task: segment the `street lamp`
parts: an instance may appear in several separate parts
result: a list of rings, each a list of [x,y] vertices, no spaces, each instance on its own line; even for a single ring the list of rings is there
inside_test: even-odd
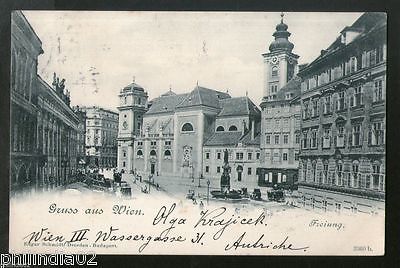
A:
[[[209,203],[209,193],[210,181],[208,178],[207,183],[207,206]]]

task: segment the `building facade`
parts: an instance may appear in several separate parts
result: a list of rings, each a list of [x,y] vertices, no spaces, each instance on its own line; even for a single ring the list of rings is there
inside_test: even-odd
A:
[[[79,106],[74,106],[73,109],[75,113],[79,119],[77,137],[77,147],[78,163],[78,167],[82,169],[84,169],[87,165],[86,160],[87,162],[86,155],[86,138],[85,140],[86,134],[86,112],[82,110]]]
[[[219,151],[223,149],[229,149],[231,156],[231,160],[235,160],[236,148],[241,147],[238,161],[243,165],[236,167],[241,175],[236,171],[234,176],[239,182],[246,177],[256,181],[255,175],[259,152],[259,131],[260,111],[248,97],[233,98],[227,93],[197,86],[190,93],[176,94],[170,90],[149,102],[147,100],[147,94],[141,86],[134,83],[121,90],[120,96],[121,104],[118,108],[120,112],[120,119],[118,141],[118,169],[128,173],[133,173],[146,176],[151,175],[167,177],[179,177],[183,179],[216,178],[220,179],[220,175],[217,171],[217,166],[212,166],[210,155],[217,156]],[[216,142],[225,140],[222,136],[226,135],[234,137],[222,143]],[[251,152],[250,159],[243,158],[245,152],[247,157]]]
[[[112,168],[117,166],[117,146],[118,124],[118,113],[96,106],[90,107],[80,107],[81,111],[85,112],[86,116],[86,131],[85,135],[86,159],[86,163],[89,167],[108,168]]]
[[[385,136],[386,116],[385,112],[386,72],[386,15],[382,13],[365,13],[350,26],[343,29],[338,37],[328,48],[321,51],[321,55],[299,73],[302,78],[301,91],[302,118],[301,123],[301,146],[299,176],[299,189],[302,205],[308,209],[314,209],[324,211],[341,211],[363,213],[378,213],[384,209],[385,191]]]
[[[276,27],[276,32],[272,35],[276,38],[269,46],[270,52],[263,54],[265,70],[264,77],[264,96],[260,106],[262,110],[260,147],[261,151],[261,163],[258,174],[260,186],[272,186],[276,184],[281,186],[292,187],[297,180],[298,174],[298,164],[300,144],[299,140],[300,136],[300,102],[299,100],[301,79],[296,76],[298,70],[297,59],[300,57],[292,52],[294,45],[287,39],[291,34],[287,31],[288,27],[283,21],[283,14],[282,20]]]
[[[11,180],[10,184],[12,193],[27,189],[46,189],[66,184],[75,176],[77,160],[76,141],[78,119],[70,107],[69,92],[65,90],[64,80],[60,81],[54,74],[53,88],[40,78],[37,74],[37,64],[38,56],[43,53],[40,40],[20,10],[12,12],[11,51],[11,119],[10,130],[11,142],[10,146],[11,160],[10,174]]]
[[[219,187],[221,176],[223,171],[222,167],[224,163],[224,151],[228,149],[229,164],[231,168],[230,181],[231,185],[234,189],[247,188],[252,189],[257,187],[257,169],[260,163],[260,123],[261,115],[260,111],[254,103],[247,97],[239,97],[235,98],[228,98],[221,101],[222,108],[215,120],[215,130],[211,137],[205,141],[203,148],[203,176],[211,181],[211,187]]]

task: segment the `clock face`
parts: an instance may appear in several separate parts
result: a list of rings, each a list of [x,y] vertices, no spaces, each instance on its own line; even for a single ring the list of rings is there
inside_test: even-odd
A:
[[[275,55],[272,59],[272,63],[275,63],[273,64],[277,63],[278,59]]]
[[[123,129],[127,129],[128,124],[127,123],[125,120],[122,125],[123,127]]]

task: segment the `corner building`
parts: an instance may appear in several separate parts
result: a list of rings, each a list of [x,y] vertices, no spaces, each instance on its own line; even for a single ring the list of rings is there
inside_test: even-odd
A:
[[[287,39],[291,34],[287,31],[288,27],[283,21],[283,14],[282,19],[280,23],[276,26],[276,30],[273,35],[276,39],[270,44],[268,53],[263,54],[265,70],[264,75],[264,96],[260,105],[262,110],[260,147],[261,151],[261,164],[258,173],[260,186],[272,186],[276,184],[280,186],[294,188],[298,178],[298,169],[300,118],[300,99],[299,101],[301,79],[296,76],[299,68],[297,62],[299,56],[292,52],[294,45]]]
[[[344,28],[338,37],[327,49],[321,50],[320,56],[298,73],[303,80],[301,87],[302,118],[301,123],[301,147],[299,177],[299,191],[302,205],[308,209],[354,213],[378,213],[385,209],[385,146],[386,106],[385,102],[386,88],[386,15],[382,13],[365,13],[350,26]]]

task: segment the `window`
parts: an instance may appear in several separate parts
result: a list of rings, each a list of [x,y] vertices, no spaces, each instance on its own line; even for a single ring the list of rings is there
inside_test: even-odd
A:
[[[171,145],[171,141],[165,141],[165,146],[170,146]]]
[[[312,101],[312,117],[314,117],[318,116],[318,99],[316,99]]]
[[[317,130],[313,130],[311,134],[311,148],[317,148]]]
[[[150,156],[156,156],[156,151],[155,150],[151,150],[150,152]]]
[[[250,166],[247,171],[249,171],[247,173],[248,175],[252,175],[252,169]]]
[[[209,166],[205,166],[205,172],[208,173],[209,173]]]
[[[256,154],[256,159],[259,160],[260,158],[260,153],[258,151]]]
[[[237,127],[234,125],[233,125],[229,127],[229,131],[237,131]]]
[[[337,178],[337,184],[340,186],[342,186],[343,182],[343,166],[341,162],[339,161],[337,164],[336,170],[337,174],[336,172]]]
[[[382,173],[381,175],[381,167],[379,162],[377,161],[372,165],[373,171],[373,175],[372,173],[373,181],[373,187],[374,189],[383,191],[384,189],[384,178]]]
[[[284,144],[288,144],[288,140],[289,138],[288,134],[285,134],[284,137]]]
[[[221,169],[219,165],[217,168],[217,171],[215,172],[220,173]]]
[[[127,162],[123,161],[123,167],[126,167],[126,163]]]
[[[296,151],[294,155],[295,161],[298,161],[299,159],[299,153],[297,152]]]
[[[361,144],[361,125],[359,124],[352,126],[352,138],[351,145],[354,146],[360,146]]]
[[[302,147],[304,149],[306,149],[308,145],[307,142],[307,131],[305,131],[303,132]]]
[[[275,135],[274,138],[275,144],[279,144],[280,141],[278,140],[280,139],[279,135]]]
[[[316,168],[316,161],[313,161],[311,165],[312,178],[313,182],[316,182],[317,171]]]
[[[273,66],[271,70],[272,70],[271,73],[272,76],[274,77],[278,75],[278,68],[275,66]]]
[[[287,161],[288,159],[288,154],[287,153],[283,153],[283,161]]]
[[[322,148],[330,148],[331,144],[331,130],[330,128],[326,128],[325,127],[324,132],[322,139],[323,140],[322,144]]]
[[[308,119],[309,117],[308,102],[304,102],[303,107],[303,112],[302,110],[303,114],[302,112],[303,119]]]
[[[137,144],[138,146],[142,146],[143,144],[143,142],[142,141],[138,141]]]
[[[221,159],[221,153],[219,151],[217,154],[217,159]]]
[[[376,80],[374,84],[373,102],[377,102],[383,100],[383,80],[381,79],[377,80]]]
[[[344,132],[344,128],[343,126],[339,126],[338,129],[338,131],[336,143],[336,147],[340,147],[338,148],[344,147],[344,141],[345,137]]]
[[[323,167],[323,182],[326,183],[330,183],[330,181],[328,179],[328,162],[324,162]]]
[[[266,144],[270,144],[271,142],[271,135],[268,134],[266,137]]]
[[[208,159],[210,158],[210,153],[208,152],[205,153],[205,158]]]
[[[150,142],[151,146],[156,146],[157,144],[157,142],[156,141],[152,141]]]
[[[181,131],[184,132],[189,132],[194,131],[193,126],[193,125],[189,123],[184,123],[186,124],[183,124]]]
[[[247,158],[248,156],[248,160],[252,160],[252,154],[253,153],[249,152]]]
[[[340,92],[338,93],[337,106],[337,111],[340,111],[345,109],[345,92]]]
[[[325,96],[324,101],[324,114],[332,113],[331,112],[331,96],[329,95],[327,96]]]
[[[278,86],[279,85],[273,84],[271,85],[270,86],[270,93],[273,94],[277,92]]]
[[[350,103],[351,107],[357,107],[362,105],[363,103],[363,90],[362,86],[358,86],[354,88],[354,92],[350,99]]]
[[[295,134],[295,143],[298,144],[300,143],[300,134],[301,133],[297,132]]]
[[[277,119],[275,121],[275,127],[278,128],[280,127],[280,121],[281,120]]]
[[[237,154],[236,152],[236,159],[239,160],[243,160],[243,153],[242,152],[238,152]]]
[[[369,133],[369,144],[374,146],[375,145],[383,145],[385,142],[384,137],[385,139],[383,124],[383,122],[373,122],[372,124],[372,128]]]
[[[353,181],[352,186],[358,188],[356,187],[361,187],[361,177],[359,173],[359,163],[358,161],[354,161],[352,164],[352,175]]]
[[[126,157],[126,151],[124,149],[123,153],[123,157]]]
[[[222,126],[218,126],[216,130],[218,132],[224,131],[224,127]]]
[[[165,150],[164,155],[165,158],[171,158],[171,151],[169,150]]]
[[[356,57],[351,57],[349,62],[350,66],[350,73],[353,73],[357,71],[357,61]]]

